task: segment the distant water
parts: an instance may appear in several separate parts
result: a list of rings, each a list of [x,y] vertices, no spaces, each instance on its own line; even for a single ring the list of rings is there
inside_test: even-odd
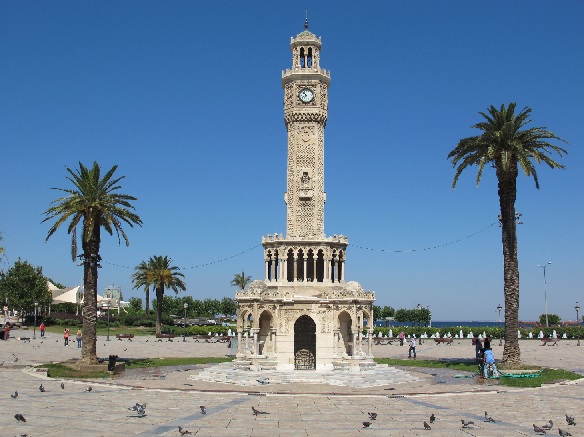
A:
[[[431,326],[435,328],[456,327],[504,327],[505,323],[496,321],[432,321]],[[404,322],[406,323],[392,321],[391,324],[392,327],[410,326],[415,326],[411,323]],[[375,325],[378,327],[383,327],[387,326],[387,322],[384,320],[378,320]]]

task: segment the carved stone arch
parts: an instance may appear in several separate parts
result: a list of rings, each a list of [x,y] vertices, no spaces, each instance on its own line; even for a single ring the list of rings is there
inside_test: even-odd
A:
[[[276,321],[274,316],[271,310],[266,308],[259,312],[258,319],[258,354],[263,355],[273,352],[273,348],[271,342],[271,331]]]
[[[353,316],[350,312],[344,309],[339,312],[336,323],[339,332],[338,345],[339,349],[348,355],[352,355],[352,345],[353,335],[352,335],[354,327],[353,325],[355,320]]]

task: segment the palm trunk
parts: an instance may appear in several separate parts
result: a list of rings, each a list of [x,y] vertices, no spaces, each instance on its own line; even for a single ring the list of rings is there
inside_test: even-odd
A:
[[[156,334],[161,334],[161,318],[163,306],[164,287],[163,285],[161,286],[156,288],[156,296],[157,300],[156,304],[157,308],[156,315]]]
[[[87,243],[83,237],[84,263],[84,292],[83,315],[83,339],[79,364],[97,364],[96,342],[97,338],[97,294],[98,272],[99,253],[100,241],[100,228],[99,222],[95,225],[93,234]]]
[[[501,213],[502,240],[504,263],[504,290],[505,312],[505,342],[502,361],[510,367],[517,367],[522,364],[518,336],[519,288],[519,277],[515,210],[516,190],[517,167],[504,171],[497,165],[498,190]]]
[[[150,303],[149,288],[146,288],[145,291],[145,308],[146,316],[149,316],[150,310]]]

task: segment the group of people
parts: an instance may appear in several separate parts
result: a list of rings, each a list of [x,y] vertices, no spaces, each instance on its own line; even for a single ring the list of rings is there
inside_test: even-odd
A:
[[[77,345],[78,349],[82,347],[82,331],[79,329],[76,334]],[[68,346],[69,344],[69,337],[70,333],[69,328],[65,328],[64,333],[64,346]]]
[[[479,337],[475,336],[473,340],[475,347],[476,360],[479,365],[479,370],[483,377],[487,378],[489,373],[489,369],[493,369],[492,370],[493,377],[497,378],[499,377],[499,373],[497,369],[494,356],[491,347],[491,336],[486,336],[483,343]]]

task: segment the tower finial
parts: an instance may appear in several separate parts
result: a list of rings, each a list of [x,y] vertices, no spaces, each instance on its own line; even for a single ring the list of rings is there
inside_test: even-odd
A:
[[[305,10],[306,16],[306,18],[304,26],[307,31],[309,27],[308,20],[308,14],[307,10]]]

